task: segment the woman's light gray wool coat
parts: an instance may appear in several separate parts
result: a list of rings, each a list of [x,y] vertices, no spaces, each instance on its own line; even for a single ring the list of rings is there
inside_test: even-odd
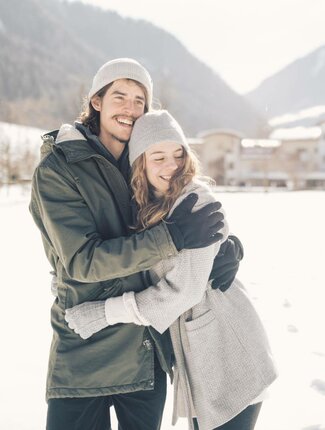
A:
[[[173,423],[181,416],[187,415],[189,419],[189,427],[193,429],[192,416],[196,416],[201,430],[210,430],[227,422],[252,403],[277,378],[277,373],[267,337],[259,317],[242,284],[236,279],[231,287],[225,292],[211,289],[208,280],[214,257],[219,252],[220,242],[205,248],[181,251],[178,255],[157,263],[150,271],[154,286],[135,294],[131,292],[125,293],[125,299],[136,302],[131,305],[137,307],[136,314],[162,334],[169,326],[177,364],[175,370]],[[198,193],[199,199],[194,210],[216,199],[209,187],[199,182],[192,182],[185,187],[184,192],[174,205],[172,210],[191,192]],[[228,234],[228,227],[225,221],[224,240]]]

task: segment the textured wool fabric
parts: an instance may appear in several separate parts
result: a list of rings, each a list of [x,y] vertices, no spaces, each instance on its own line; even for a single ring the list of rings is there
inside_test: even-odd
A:
[[[155,286],[134,294],[137,309],[137,314],[144,318],[160,333],[169,327],[177,365],[175,371],[175,406],[173,418],[174,424],[179,416],[187,416],[189,420],[189,429],[193,428],[192,417],[196,416],[201,430],[211,430],[229,421],[249,405],[256,402],[258,397],[276,378],[277,374],[267,337],[259,317],[242,284],[237,278],[226,292],[211,289],[208,278],[213,263],[213,259],[220,247],[220,242],[205,248],[181,251],[177,256],[161,261],[150,269],[150,275]],[[190,183],[185,187],[183,195],[175,202],[175,206],[190,193],[195,192],[200,196],[194,209],[213,201],[216,196],[203,184]],[[228,226],[226,222],[223,231],[226,239],[228,233]],[[131,301],[131,293],[125,293]]]
[[[106,319],[109,325],[113,325],[119,323],[133,323],[139,325],[150,325],[144,318],[139,319],[139,315],[137,313],[137,309],[136,304],[134,307],[134,300],[128,300],[127,296],[123,296],[113,297],[105,302],[105,311]],[[132,291],[129,293],[134,296],[134,292]]]
[[[149,323],[137,313],[137,307],[134,300],[130,300],[127,295],[110,298],[110,300],[100,301],[86,302],[66,310],[65,320],[67,321],[70,328],[83,339],[87,339],[108,326],[120,323],[133,323],[139,325],[149,325]],[[131,298],[133,293],[135,292],[131,292]]]
[[[86,302],[69,309],[66,309],[65,318],[70,328],[75,331],[76,334],[79,334],[82,339],[87,339],[95,333],[99,331],[108,326],[105,316],[105,301],[95,301],[93,302]]]
[[[129,58],[119,58],[107,62],[99,69],[93,79],[93,83],[88,95],[89,99],[105,86],[119,79],[131,79],[141,83],[145,87],[147,94],[146,107],[150,108],[152,101],[153,83],[149,73],[140,63],[133,59]]]
[[[129,143],[129,159],[131,164],[152,145],[163,142],[174,142],[183,146],[188,152],[190,148],[183,131],[179,124],[167,110],[157,110],[155,111],[149,112],[143,115],[135,122]]]

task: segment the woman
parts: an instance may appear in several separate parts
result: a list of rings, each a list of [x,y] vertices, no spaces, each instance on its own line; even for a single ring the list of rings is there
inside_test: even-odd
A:
[[[169,328],[175,356],[174,401],[174,424],[178,416],[188,416],[189,427],[204,430],[220,429],[225,430],[250,430],[254,428],[266,388],[276,379],[276,372],[265,332],[253,306],[239,281],[235,280],[236,287],[230,288],[225,292],[211,289],[208,279],[215,255],[219,252],[221,242],[205,248],[182,251],[176,256],[160,262],[150,270],[153,286],[138,293],[128,292],[119,297],[110,298],[103,302],[87,302],[67,310],[66,319],[73,330],[85,339],[109,325],[120,323],[132,323],[152,326],[161,333]],[[132,169],[132,186],[137,207],[136,229],[141,230],[149,228],[162,220],[166,220],[185,197],[194,192],[198,197],[194,210],[216,199],[210,188],[198,180],[196,162],[180,126],[167,111],[162,110],[145,114],[136,121],[129,145],[129,156]],[[228,235],[228,227],[225,221],[223,232],[224,240]]]

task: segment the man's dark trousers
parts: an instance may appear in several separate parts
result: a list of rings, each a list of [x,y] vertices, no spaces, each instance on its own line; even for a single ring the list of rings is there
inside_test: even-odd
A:
[[[111,425],[109,407],[113,404],[119,424],[119,430],[159,430],[161,426],[162,416],[166,398],[166,373],[161,369],[160,365],[156,363],[155,370],[155,381],[154,390],[140,391],[130,393],[97,397],[77,398],[50,399],[48,403],[47,430],[111,430]]]

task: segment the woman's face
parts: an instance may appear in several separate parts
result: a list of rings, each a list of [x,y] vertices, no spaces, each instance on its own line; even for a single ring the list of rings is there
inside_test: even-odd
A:
[[[177,169],[183,165],[184,159],[184,149],[182,145],[172,142],[161,142],[163,143],[158,143],[149,148],[145,153],[145,170],[149,182],[155,190],[155,195],[158,197],[166,193],[169,188],[170,180]]]

